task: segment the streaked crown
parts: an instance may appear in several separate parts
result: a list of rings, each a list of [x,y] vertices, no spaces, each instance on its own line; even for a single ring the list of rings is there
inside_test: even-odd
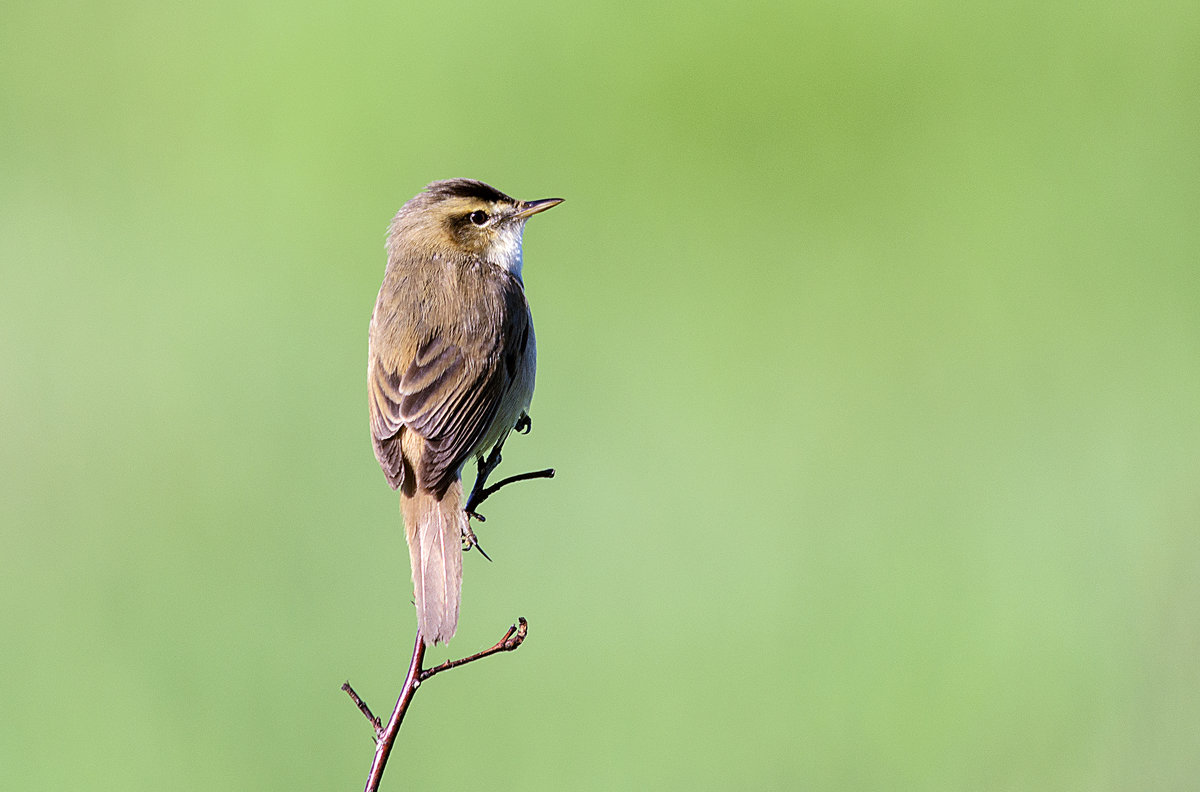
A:
[[[520,277],[522,260],[521,242],[524,223],[533,215],[561,203],[563,199],[553,198],[527,202],[515,199],[478,180],[460,178],[433,182],[401,208],[392,222],[388,240],[389,252],[394,255],[456,254],[484,258]]]

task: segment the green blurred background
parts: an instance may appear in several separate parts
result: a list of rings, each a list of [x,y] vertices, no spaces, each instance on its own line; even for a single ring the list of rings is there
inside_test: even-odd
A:
[[[1103,3],[453,4],[107,3],[5,4],[0,32],[0,781],[4,789],[360,789],[373,753],[369,728],[338,686],[348,678],[378,712],[390,712],[407,662],[414,622],[398,506],[369,450],[365,389],[366,328],[384,266],[384,229],[400,204],[434,178],[476,176],[520,198],[567,197],[526,234],[526,276],[541,353],[532,435],[511,440],[502,473],[554,465],[560,477],[507,490],[488,503],[481,537],[496,563],[468,557],[463,622],[446,658],[490,645],[519,614],[532,625],[524,648],[433,681],[416,698],[384,781],[384,789],[1195,789],[1200,773],[1200,5]]]

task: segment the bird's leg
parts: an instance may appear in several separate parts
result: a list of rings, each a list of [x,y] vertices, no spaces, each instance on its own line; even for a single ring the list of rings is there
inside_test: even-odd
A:
[[[547,469],[525,473],[508,477],[491,486],[487,486],[487,479],[501,462],[501,452],[505,437],[501,439],[485,458],[481,455],[477,457],[477,475],[472,489],[464,507],[468,518],[463,534],[465,549],[477,548],[487,558],[470,526],[470,520],[475,519],[485,523],[485,518],[477,512],[479,505],[490,496],[507,485],[521,481],[539,478],[554,478],[555,469]],[[532,424],[527,413],[523,412],[514,426],[514,431],[527,434]]]
[[[477,457],[477,474],[475,483],[464,507],[468,519],[464,525],[463,534],[464,551],[469,551],[473,548],[478,550],[487,560],[492,561],[481,546],[470,524],[472,518],[482,522],[486,521],[484,517],[474,511],[486,496],[481,494],[485,488],[487,478],[501,461],[501,450],[503,443],[503,439],[491,450],[486,459],[481,455]]]
[[[464,553],[474,548],[488,561],[492,560],[488,554],[484,551],[470,525],[470,518],[468,514],[468,520],[464,525],[462,540]]]
[[[502,488],[516,482],[542,478],[554,478],[556,471],[552,468],[529,472],[507,477],[493,485],[483,488],[477,492],[473,491],[469,504],[472,508],[467,511],[469,515],[483,520],[481,515],[474,511],[483,501]]]
[[[501,461],[501,452],[504,441],[503,437],[493,448],[486,458],[481,455],[477,458],[477,474],[474,485],[464,508],[469,518],[473,518],[483,522],[487,521],[475,511],[478,506],[487,496],[485,492],[487,479]]]
[[[514,429],[518,434],[528,434],[531,429],[531,420],[528,414],[523,411],[515,424]]]

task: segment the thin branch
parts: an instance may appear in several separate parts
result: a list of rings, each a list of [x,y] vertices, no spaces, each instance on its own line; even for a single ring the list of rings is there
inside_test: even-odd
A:
[[[482,470],[477,479],[464,510],[469,518],[463,532],[464,552],[475,548],[488,561],[493,560],[483,549],[470,525],[470,519],[475,519],[481,522],[486,522],[484,516],[476,512],[478,505],[500,489],[508,485],[522,481],[541,478],[554,478],[556,471],[552,469],[547,469],[520,474],[508,477],[489,487],[482,487],[481,482],[486,481],[486,475]]]
[[[486,498],[482,493],[486,486],[487,479],[501,461],[501,454],[503,439],[492,448],[486,459],[477,458],[477,473],[475,481],[464,508],[469,518],[477,519],[481,522],[485,522],[484,518],[474,511]]]
[[[448,661],[429,669],[422,669],[426,646],[419,631],[415,639],[412,659],[400,694],[386,728],[347,682],[342,687],[372,726],[376,741],[376,749],[364,792],[377,792],[386,765],[405,715],[419,685],[439,673],[503,652],[515,651],[523,642],[528,633],[528,622],[520,616],[517,625],[511,626],[503,637],[493,646],[464,658]],[[476,479],[464,509],[468,518],[463,533],[465,550],[475,548],[487,558],[470,526],[471,518],[484,522],[484,518],[475,511],[486,499],[504,487],[517,482],[540,478],[554,478],[555,469],[546,469],[508,477],[491,486],[487,486],[487,479],[501,462],[502,439],[490,452],[486,458],[478,457]],[[528,415],[523,412],[514,429],[520,433],[527,433],[531,425]]]
[[[415,639],[413,655],[398,702],[385,728],[347,681],[342,687],[367,718],[375,730],[376,750],[364,792],[377,792],[386,764],[408,708],[420,684],[437,674],[501,652],[513,651],[521,645],[529,631],[526,618],[519,617],[517,625],[510,626],[506,634],[493,646],[470,656],[456,660],[448,661],[429,669],[422,668],[426,646],[419,633]]]
[[[487,521],[475,511],[482,502],[502,488],[511,484],[532,479],[553,478],[556,474],[555,469],[551,468],[510,476],[490,486],[482,487],[477,483],[473,489],[467,503],[464,508],[468,515],[482,522]]]
[[[383,728],[381,720],[373,714],[368,706],[358,695],[354,690],[348,680],[342,685],[341,689],[347,693],[372,725],[377,739]]]
[[[525,617],[519,617],[518,624],[510,627],[505,636],[492,647],[465,658],[445,662],[432,668],[421,671],[418,678],[421,683],[441,672],[455,668],[500,652],[516,650],[524,640],[528,631],[528,625]]]
[[[486,523],[486,518],[476,510],[486,499],[504,487],[517,482],[540,478],[554,478],[555,469],[546,469],[510,476],[488,487],[487,479],[500,463],[503,439],[492,448],[486,458],[478,458],[477,463],[477,473],[474,484],[464,507],[468,520],[463,532],[464,552],[475,548],[487,561],[492,560],[481,546],[475,533],[470,525],[471,518]],[[523,413],[522,420],[518,422],[517,431],[528,431],[529,423],[528,416]]]
[[[491,486],[487,486],[487,480],[502,460],[501,453],[505,439],[501,439],[491,450],[486,458],[481,457],[477,459],[477,473],[475,481],[464,508],[469,517],[482,522],[487,521],[476,510],[487,498],[507,485],[521,481],[539,478],[554,478],[555,469],[547,469],[511,476]],[[531,422],[527,413],[522,413],[514,428],[519,433],[524,434],[530,432]],[[469,543],[467,549],[478,546],[468,526]]]
[[[418,633],[415,640],[413,656],[401,693],[391,717],[382,734],[377,733],[376,749],[365,788],[365,792],[377,792],[387,762],[404,717],[419,684],[419,676],[426,648],[422,636]]]

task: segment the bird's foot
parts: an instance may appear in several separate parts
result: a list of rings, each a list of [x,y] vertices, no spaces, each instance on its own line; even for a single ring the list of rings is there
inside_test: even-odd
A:
[[[482,516],[470,511],[467,511],[468,520],[464,527],[462,534],[463,551],[468,552],[474,548],[488,561],[493,561],[483,549],[470,525],[470,519],[473,517],[483,522]]]

